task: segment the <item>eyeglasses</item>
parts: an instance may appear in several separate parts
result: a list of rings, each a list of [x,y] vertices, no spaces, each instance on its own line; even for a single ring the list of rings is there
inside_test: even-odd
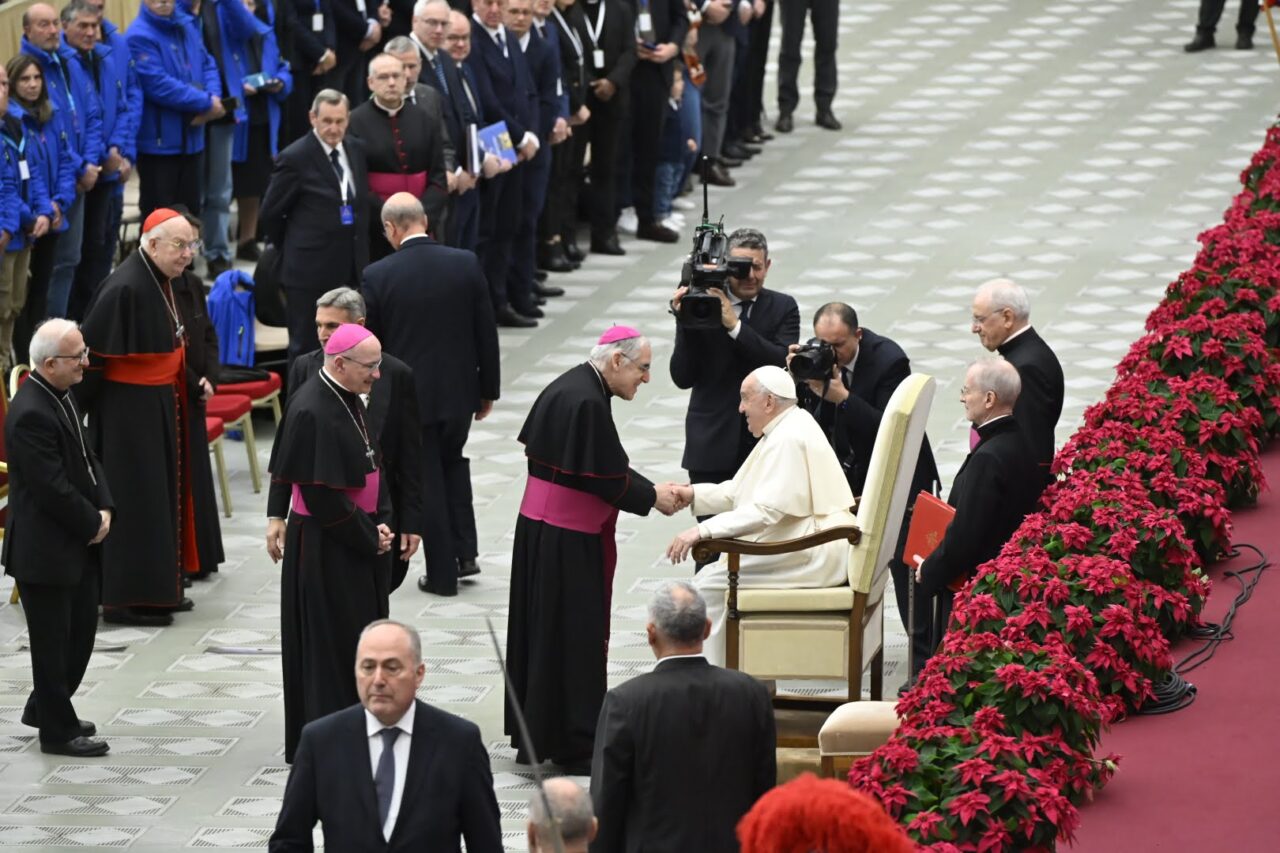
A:
[[[90,349],[86,347],[77,354],[69,355],[64,355],[60,354],[51,356],[51,358],[58,359],[67,359],[77,361],[84,361],[88,359],[90,354]]]
[[[991,312],[984,315],[979,315],[975,314],[971,317],[973,325],[982,325],[988,319],[996,312]]]
[[[637,366],[643,374],[648,374],[651,370],[651,364],[645,364],[623,353],[621,353],[626,359]]]
[[[349,357],[343,356],[344,360],[348,361],[361,366],[373,372],[377,372],[383,362],[383,358],[371,363],[363,362]]]
[[[203,244],[201,240],[184,241],[175,238],[162,241],[175,249],[180,253],[184,252],[189,250],[192,254],[197,254],[201,252],[203,248]]]
[[[416,19],[420,21],[428,28],[445,28],[449,23],[447,19],[421,18]]]

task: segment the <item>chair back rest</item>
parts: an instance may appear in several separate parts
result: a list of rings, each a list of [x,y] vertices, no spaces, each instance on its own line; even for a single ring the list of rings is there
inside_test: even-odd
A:
[[[896,547],[922,442],[935,388],[935,381],[931,376],[916,373],[903,380],[886,405],[873,448],[863,492],[860,497],[856,523],[862,533],[861,544],[851,549],[849,580],[854,592],[870,592],[875,579],[885,571]]]
[[[31,371],[30,366],[24,363],[13,366],[11,370],[8,379],[8,384],[9,398],[12,399],[18,389],[27,379]]]

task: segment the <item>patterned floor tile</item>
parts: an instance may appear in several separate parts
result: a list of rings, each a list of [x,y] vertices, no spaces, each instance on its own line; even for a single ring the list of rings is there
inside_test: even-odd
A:
[[[32,794],[24,796],[4,811],[8,814],[98,816],[157,816],[163,814],[179,798],[175,796],[146,797],[142,796],[88,796]]]
[[[128,848],[148,829],[143,826],[86,827],[82,826],[53,826],[47,827],[0,825],[0,847],[34,847],[40,849],[55,847],[76,847],[118,849]]]
[[[93,785],[109,785],[116,786],[131,785],[184,787],[194,784],[204,773],[207,768],[198,767],[117,765],[96,763],[76,765],[60,765],[41,780],[46,784]]]
[[[128,736],[112,734],[109,741],[112,755],[119,756],[123,755],[153,757],[158,756],[169,756],[186,758],[203,757],[222,757],[238,742],[239,738]]]
[[[150,708],[127,708],[121,710],[108,724],[115,726],[127,726],[173,728],[253,728],[266,712],[258,710],[237,710],[233,709],[201,710]]]

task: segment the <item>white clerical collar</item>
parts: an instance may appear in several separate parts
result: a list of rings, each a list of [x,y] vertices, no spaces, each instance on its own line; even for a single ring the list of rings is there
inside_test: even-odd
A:
[[[655,661],[651,671],[656,670],[658,666],[668,661],[688,659],[700,659],[705,660],[705,654],[701,653],[693,653],[695,654],[673,655],[665,656]]]
[[[1031,329],[1031,325],[1029,323],[1009,335],[1001,346],[1007,345],[1011,341]]]
[[[762,438],[768,435],[784,419],[798,408],[796,405],[792,405],[791,407],[777,415],[768,423],[762,429]]]
[[[407,735],[412,736],[416,709],[416,700],[409,705],[407,712],[397,722],[390,726],[386,726],[366,708],[365,713],[367,736],[371,738],[387,728],[397,728]]]
[[[372,99],[376,107],[391,117],[395,117],[403,108],[405,103],[404,99],[401,100],[400,105],[393,109],[387,106],[374,95]]]
[[[328,145],[320,136],[318,132],[313,129],[313,134],[322,146],[322,147],[327,158],[334,150],[338,150],[340,154],[345,154],[345,153],[340,142],[336,147]]]
[[[991,424],[1003,419],[1010,418],[1012,414],[1004,414],[993,417],[979,426],[976,426],[975,429],[981,430],[986,428]]]
[[[401,240],[401,246],[410,241],[416,239],[426,239],[430,236],[425,233],[419,233],[406,236]]]

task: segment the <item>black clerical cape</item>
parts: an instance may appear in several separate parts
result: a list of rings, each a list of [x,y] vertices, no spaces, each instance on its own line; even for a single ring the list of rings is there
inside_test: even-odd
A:
[[[200,571],[191,496],[191,456],[186,433],[189,425],[184,335],[170,283],[139,250],[127,258],[100,286],[88,309],[81,329],[92,358],[84,380],[74,391],[88,415],[92,441],[110,482],[120,484],[111,534],[101,545],[103,606],[109,608],[140,606],[175,607],[183,599],[181,575]]]
[[[517,699],[524,710],[537,754],[567,765],[590,759],[597,719],[606,689],[606,663],[613,576],[616,562],[615,521],[619,510],[646,516],[657,496],[652,483],[631,469],[612,419],[609,392],[597,369],[585,363],[555,379],[537,398],[518,438],[525,445],[529,477],[515,531],[507,641],[507,661]],[[508,705],[505,729],[525,759],[528,751],[518,742],[516,721]]]
[[[390,511],[378,467],[376,434],[369,432],[363,401],[324,374],[295,390],[273,448],[269,465],[272,482],[288,485],[292,492],[283,563],[281,601],[282,664],[285,705],[285,759],[291,763],[304,724],[358,702],[353,667],[360,630],[381,615],[379,602],[387,593],[379,555],[377,525],[389,519]]]

